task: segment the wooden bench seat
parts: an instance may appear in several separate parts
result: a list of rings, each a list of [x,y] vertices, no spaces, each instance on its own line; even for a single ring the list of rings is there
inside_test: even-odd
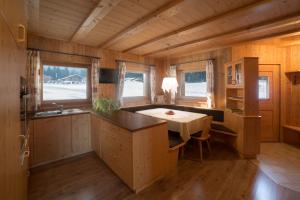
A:
[[[237,134],[237,133],[230,129],[226,127],[222,124],[218,123],[212,123],[211,126],[211,131],[214,132],[221,133],[226,135],[235,136],[236,138]]]
[[[179,133],[177,132],[172,131],[168,131],[169,145],[169,150],[173,150],[177,149],[181,147],[185,144],[182,138],[181,138]]]

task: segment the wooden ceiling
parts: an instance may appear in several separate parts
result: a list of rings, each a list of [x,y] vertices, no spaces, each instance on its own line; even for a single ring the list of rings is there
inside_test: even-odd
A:
[[[300,31],[300,0],[194,0],[91,0],[28,0],[29,33],[40,36],[79,43],[87,45],[140,55],[159,57],[170,56],[197,49],[210,49],[225,46],[233,43],[288,34]]]

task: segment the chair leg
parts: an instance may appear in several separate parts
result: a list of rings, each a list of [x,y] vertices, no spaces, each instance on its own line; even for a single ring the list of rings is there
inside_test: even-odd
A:
[[[209,140],[205,141],[207,142],[208,149],[211,154],[211,149],[210,145]]]
[[[202,163],[203,157],[202,146],[202,142],[200,140],[199,142],[200,154],[200,159]]]

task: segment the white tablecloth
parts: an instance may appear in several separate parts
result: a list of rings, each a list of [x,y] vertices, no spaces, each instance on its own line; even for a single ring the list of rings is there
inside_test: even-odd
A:
[[[161,119],[167,120],[168,124],[168,129],[172,131],[180,132],[180,134],[182,138],[185,142],[189,140],[190,139],[190,135],[199,131],[202,130],[203,125],[203,117],[208,116],[204,114],[203,114],[184,111],[176,110],[172,110],[175,114],[173,115],[169,115],[165,114],[166,112],[171,110],[171,109],[160,108],[154,108],[156,109],[151,109],[139,111],[136,112],[138,113],[154,117]]]

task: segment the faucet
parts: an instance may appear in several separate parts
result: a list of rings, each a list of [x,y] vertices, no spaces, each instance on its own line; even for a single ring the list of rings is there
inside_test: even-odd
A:
[[[52,104],[57,106],[58,110],[59,108],[60,113],[63,113],[64,107],[63,105],[58,105],[57,103],[53,102]]]

